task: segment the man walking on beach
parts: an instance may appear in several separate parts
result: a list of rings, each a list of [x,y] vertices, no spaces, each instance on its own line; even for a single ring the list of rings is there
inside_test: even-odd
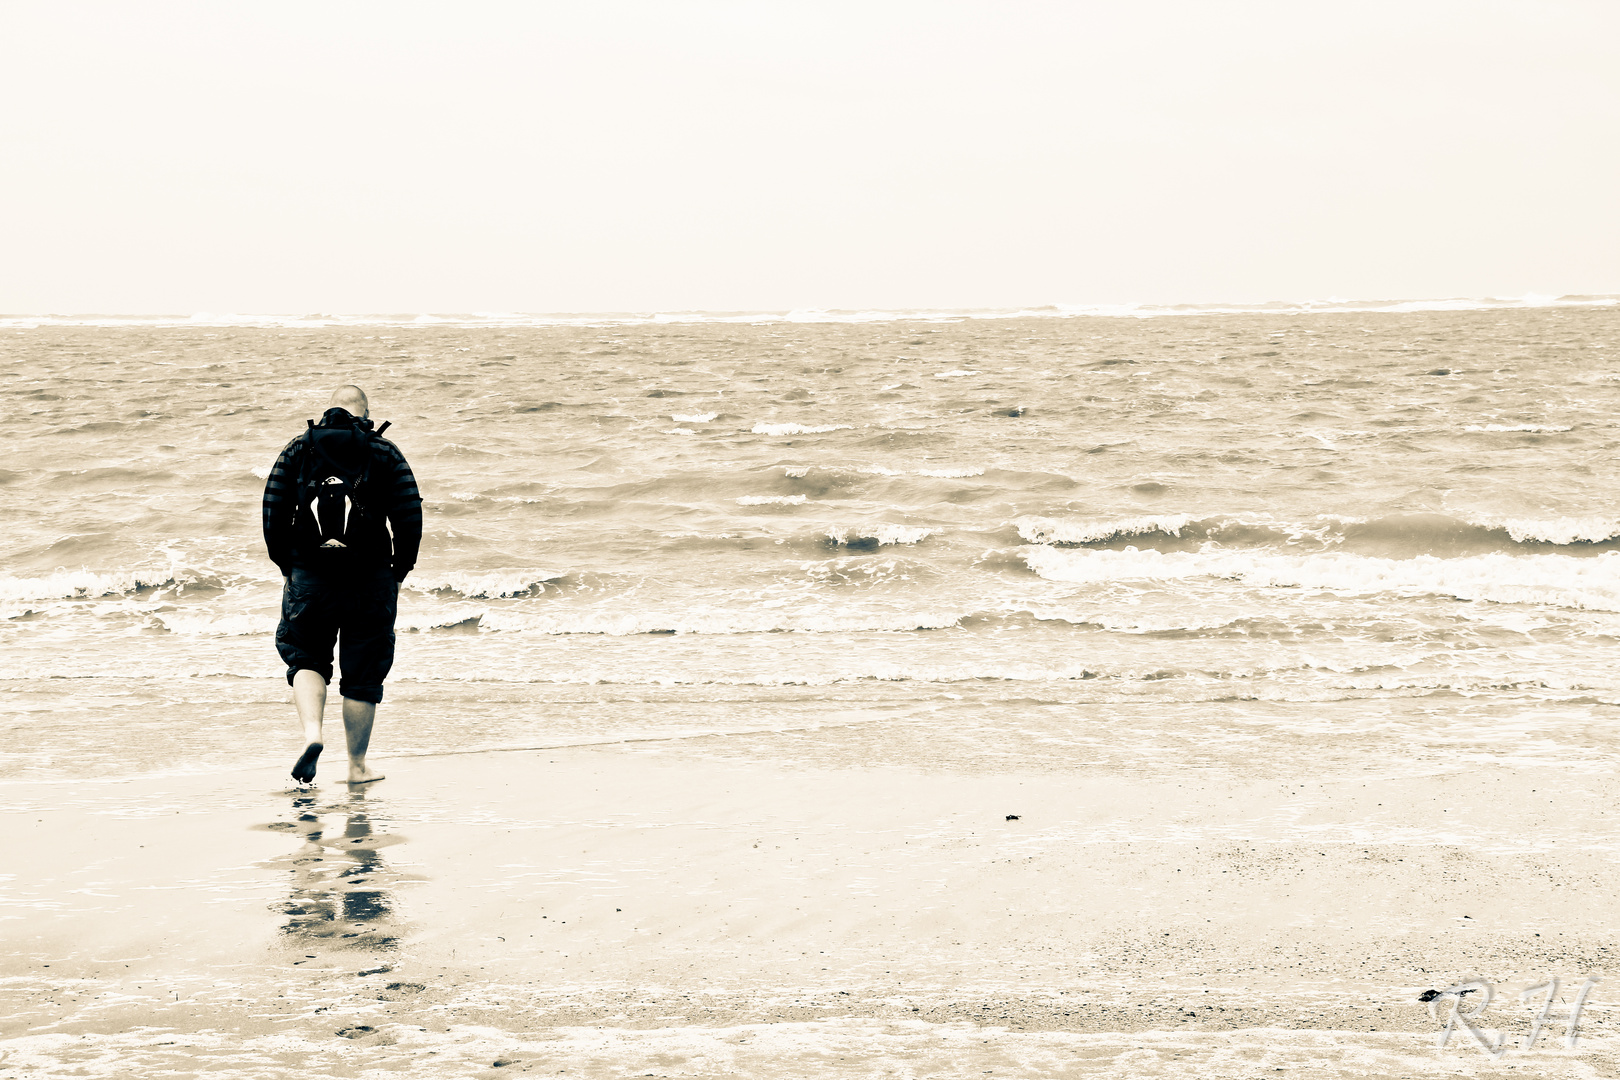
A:
[[[276,644],[293,690],[305,746],[291,773],[300,786],[312,783],[321,751],[323,714],[337,645],[349,766],[348,783],[365,783],[384,778],[365,763],[376,708],[394,655],[398,586],[415,565],[422,533],[421,500],[413,473],[399,449],[372,429],[367,398],[360,388],[350,385],[336,389],[320,422],[288,443],[271,469],[263,495],[263,529],[270,559],[280,567],[285,580]]]

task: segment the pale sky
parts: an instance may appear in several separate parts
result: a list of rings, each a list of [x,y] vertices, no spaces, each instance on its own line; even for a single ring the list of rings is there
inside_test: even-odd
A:
[[[1620,4],[1613,0],[1289,2],[680,2],[106,2],[0,2],[0,313],[629,311],[951,307],[1620,293]]]

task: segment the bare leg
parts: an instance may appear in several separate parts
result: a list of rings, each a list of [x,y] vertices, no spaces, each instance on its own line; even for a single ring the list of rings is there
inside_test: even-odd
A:
[[[294,698],[306,748],[292,769],[293,778],[304,785],[312,782],[315,774],[316,762],[323,747],[323,716],[327,693],[327,683],[317,672],[304,668],[296,673],[293,683]]]
[[[383,779],[384,775],[373,771],[366,765],[366,755],[376,710],[376,704],[355,699],[343,698],[343,715],[349,760],[348,784],[366,783]]]

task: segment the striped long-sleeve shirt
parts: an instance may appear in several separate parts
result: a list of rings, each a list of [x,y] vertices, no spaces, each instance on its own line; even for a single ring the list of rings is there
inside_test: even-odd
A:
[[[423,526],[421,499],[414,475],[400,450],[388,440],[375,435],[369,439],[373,456],[369,476],[359,496],[373,514],[376,526],[367,543],[352,548],[349,554],[372,565],[390,569],[397,580],[402,580],[413,569],[419,552]],[[306,447],[302,433],[285,446],[268,475],[262,502],[263,527],[269,558],[286,573],[295,567],[317,568],[322,565],[314,551],[320,539],[302,520],[295,525],[295,503],[299,473]],[[388,529],[383,528],[382,519],[386,518]]]

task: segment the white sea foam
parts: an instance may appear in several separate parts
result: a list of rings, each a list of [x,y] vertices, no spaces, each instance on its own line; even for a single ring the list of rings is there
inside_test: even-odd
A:
[[[951,684],[997,681],[1014,682],[1057,682],[1093,680],[1102,677],[1130,680],[1145,678],[1142,672],[1106,672],[1077,663],[1058,666],[1031,664],[920,666],[877,663],[841,671],[805,669],[776,670],[739,675],[723,675],[695,672],[672,674],[609,668],[563,668],[518,672],[505,671],[491,675],[461,671],[434,672],[430,678],[475,682],[705,686],[775,686],[798,685],[828,686],[867,682],[905,682]],[[914,619],[897,618],[886,623],[856,623],[815,626],[814,632],[888,633],[916,629],[948,629],[956,621],[913,625]],[[675,632],[707,635],[770,632],[797,632],[799,628],[735,623]],[[622,637],[616,630],[555,630],[529,626],[528,631],[556,636],[575,633]],[[625,635],[649,632],[631,628]],[[506,628],[503,632],[524,632]]]
[[[825,433],[842,430],[850,430],[852,425],[825,425],[809,426],[792,423],[770,424],[760,422],[751,429],[751,433],[772,436],[780,436]]]
[[[885,523],[875,523],[849,528],[836,528],[828,531],[827,538],[837,545],[849,545],[864,541],[874,542],[880,546],[899,544],[916,544],[939,530]]]
[[[811,466],[799,466],[797,467],[786,467],[784,470],[784,475],[789,478],[803,478],[811,471]]]
[[[1335,553],[1300,556],[1142,550],[1066,551],[1041,545],[1020,551],[1029,567],[1045,579],[1081,584],[1209,578],[1232,580],[1251,587],[1307,588],[1352,595],[1449,596],[1461,600],[1540,605],[1599,611],[1620,611],[1620,552],[1589,559],[1562,555],[1531,556],[1496,554],[1450,559],[1422,556],[1405,560]]]
[[[447,604],[435,604],[424,607],[411,606],[401,611],[396,622],[396,629],[401,632],[424,632],[461,626],[480,621],[489,611],[487,606],[463,602],[454,602]]]
[[[935,373],[934,378],[939,379],[954,378],[971,376],[979,374],[977,370],[955,369],[947,371]]]
[[[246,636],[275,634],[279,617],[273,615],[239,614],[214,617],[166,612],[153,616],[153,622],[172,633],[190,636]]]
[[[1469,425],[1464,429],[1469,432],[1481,432],[1504,433],[1516,432],[1535,433],[1556,433],[1567,432],[1571,430],[1571,426],[1525,424],[1515,425],[1488,424],[1484,425]]]
[[[921,469],[916,471],[916,475],[940,478],[963,478],[983,475],[985,470],[981,468],[958,468],[956,469]]]
[[[1620,519],[1605,517],[1567,517],[1550,519],[1505,519],[1494,521],[1487,519],[1476,519],[1475,523],[1485,527],[1504,528],[1516,543],[1537,542],[1561,545],[1567,545],[1580,542],[1599,543],[1620,537]]]
[[[665,430],[661,433],[671,435],[696,435],[695,431],[689,428],[676,428]]]
[[[677,423],[688,423],[701,424],[711,422],[717,418],[718,413],[711,412],[687,415],[671,414],[671,420]]]
[[[545,582],[554,581],[565,576],[565,571],[530,568],[497,568],[492,570],[447,573],[428,578],[419,575],[408,580],[408,586],[424,592],[450,591],[467,598],[496,598],[526,595]]]
[[[173,574],[167,570],[111,572],[105,574],[87,570],[59,572],[41,577],[0,577],[0,601],[19,601],[88,598],[125,594],[143,588],[161,587],[173,583]]]
[[[803,505],[807,500],[807,496],[801,494],[789,496],[746,496],[738,497],[735,501],[740,505]]]
[[[1018,518],[1013,522],[1022,538],[1028,543],[1049,544],[1077,544],[1104,541],[1114,537],[1143,535],[1157,533],[1178,537],[1193,520],[1190,514],[1110,519],[1064,521],[1035,517]]]
[[[552,635],[593,635],[624,636],[661,633],[713,635],[784,632],[827,633],[890,632],[946,628],[957,624],[963,613],[955,611],[876,613],[849,613],[814,610],[799,612],[777,609],[754,611],[735,610],[647,612],[580,612],[563,615],[543,614],[506,609],[486,611],[481,617],[479,629],[489,632],[522,632]]]

